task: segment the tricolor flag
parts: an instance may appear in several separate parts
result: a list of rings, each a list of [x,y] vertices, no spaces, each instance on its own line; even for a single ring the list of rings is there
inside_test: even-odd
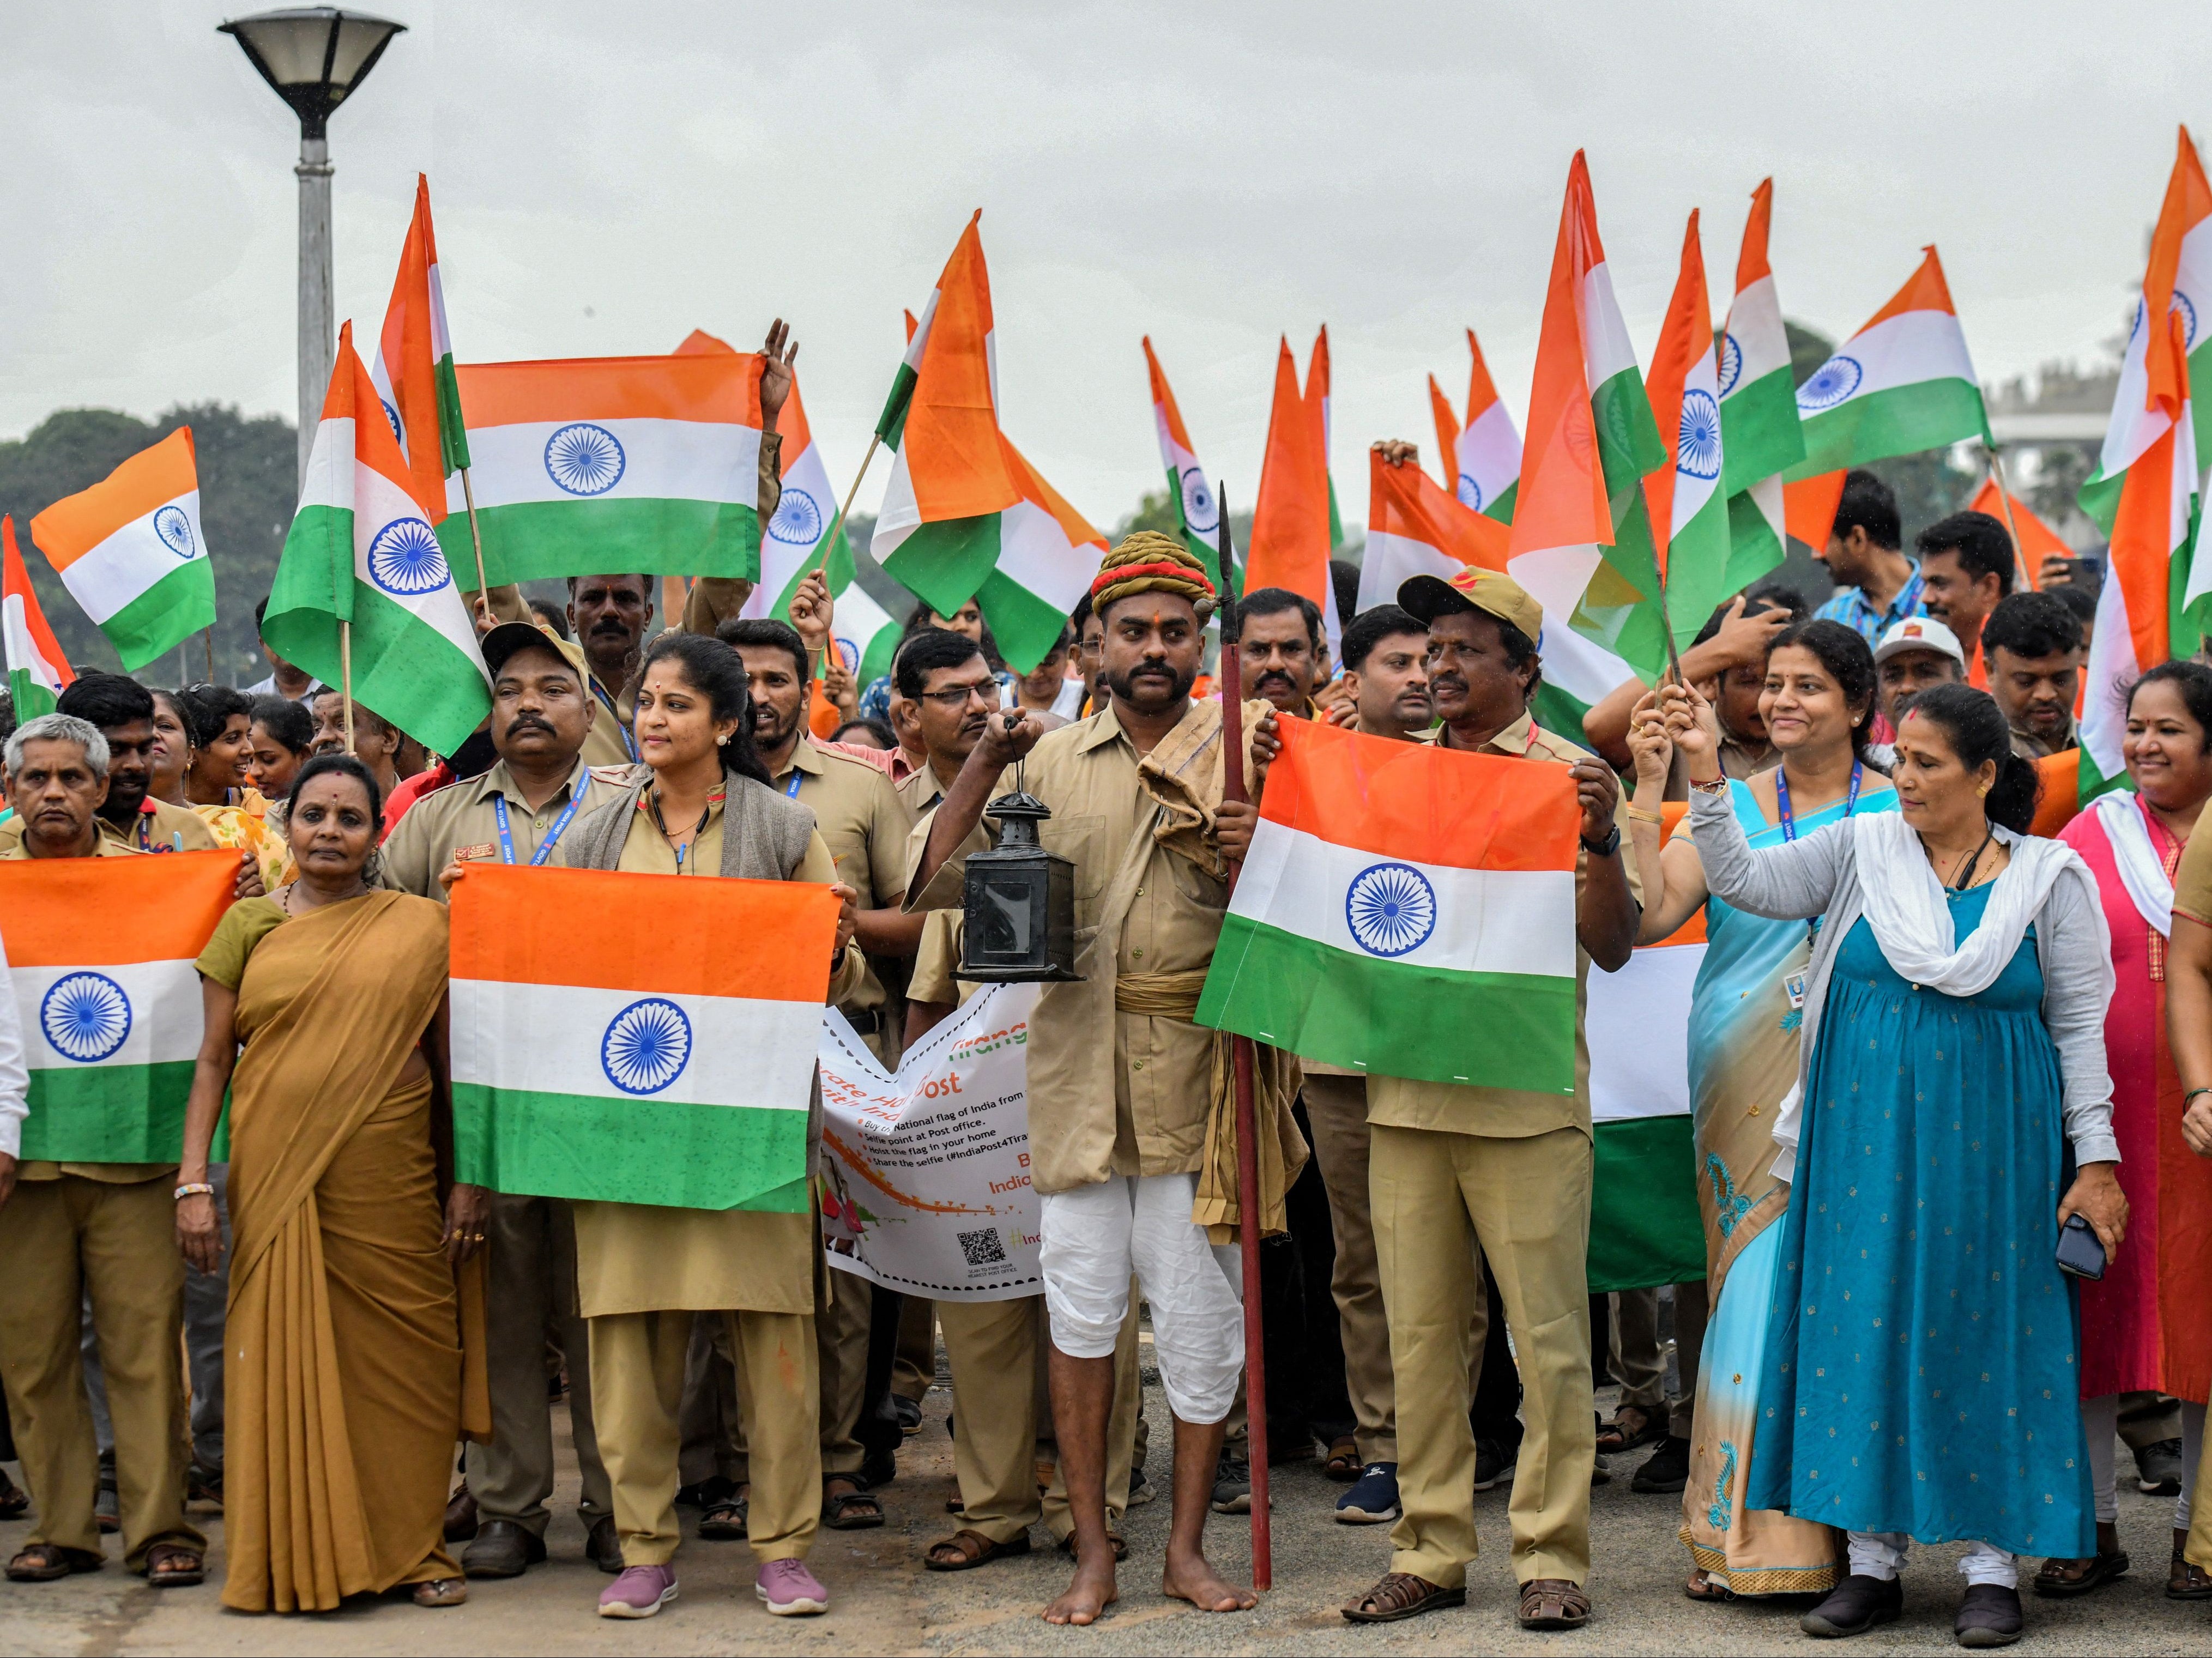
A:
[[[1182,535],[1190,551],[1202,561],[1218,591],[1224,591],[1223,572],[1219,569],[1219,510],[1216,495],[1193,448],[1173,394],[1147,335],[1142,342],[1148,367],[1155,420],[1170,497],[1175,504]]]
[[[2017,537],[2019,556],[2032,586],[2039,587],[2043,559],[2052,555],[2073,557],[2073,549],[2017,495],[2000,492],[1994,477],[1986,478],[1966,509],[1982,513],[2007,524]]]
[[[0,914],[4,914],[6,957],[21,1017],[29,1086],[20,1156],[23,1160],[172,1164],[179,1158],[185,1108],[203,1035],[203,1001],[195,963],[231,902],[239,859],[231,851],[124,859],[27,859],[0,862]]]
[[[1806,454],[1786,475],[1796,481],[1976,437],[1992,443],[1979,386],[1936,251],[1930,244],[1921,264],[1905,285],[1795,392]]]
[[[262,632],[282,655],[328,685],[341,684],[345,667],[343,629],[350,625],[350,683],[354,697],[439,755],[453,755],[490,710],[490,689],[472,623],[453,580],[426,505],[412,493],[412,480],[347,324],[343,328],[298,509],[283,546]]]
[[[2190,234],[2211,211],[2204,178],[2185,131],[2151,244],[2130,346],[2118,388],[2097,482],[2118,486],[2111,521],[2109,554],[2089,654],[2081,732],[2080,804],[2124,783],[2127,690],[2142,672],[2193,647],[2202,624],[2191,614],[2212,585],[2212,570],[2191,567],[2199,482],[2188,352],[2193,315],[2175,285]],[[2085,485],[2085,508],[2094,497]]]
[[[1427,375],[1427,385],[1441,462],[1449,468],[1455,459],[1460,426],[1457,414],[1433,374]]]
[[[1701,907],[1675,934],[1655,944],[1638,946],[1620,972],[1589,975],[1585,1023],[1590,1055],[1589,1083],[1595,1145],[1588,1283],[1591,1294],[1702,1280],[1706,1270],[1705,1235],[1698,1206],[1686,1039],[1693,987],[1706,950],[1705,914]],[[1684,821],[1686,803],[1662,805],[1662,845]]]
[[[758,354],[707,354],[464,364],[456,372],[475,462],[471,469],[488,581],[493,585],[616,571],[759,580],[761,551],[758,474],[761,424]],[[474,573],[461,481],[445,485],[450,519],[439,527],[450,562]]]
[[[1773,189],[1771,177],[1756,187],[1741,243],[1734,295],[1723,327],[1718,367],[1720,406],[1725,461],[1723,487],[1728,501],[1733,552],[1723,591],[1738,592],[1784,561],[1787,535],[1781,474],[1804,459],[1804,440],[1796,404],[1786,330],[1768,258]]]
[[[1522,441],[1490,376],[1474,330],[1467,330],[1471,363],[1466,416],[1449,452],[1456,464],[1455,491],[1462,503],[1503,523],[1511,524],[1522,456]]]
[[[1696,209],[1691,210],[1677,281],[1654,353],[1649,390],[1653,414],[1668,454],[1644,481],[1658,568],[1663,578],[1667,614],[1677,648],[1687,648],[1715,607],[1729,593],[1730,538],[1727,497],[1723,488],[1724,441],[1718,363],[1709,308]]]
[[[1195,1018],[1308,1057],[1370,1073],[1559,1093],[1573,1090],[1577,986],[1575,872],[1580,814],[1569,768],[1364,736],[1319,722],[1284,721],[1281,754],[1270,768],[1260,823],[1230,906]]]
[[[1030,672],[1060,641],[1066,619],[1097,572],[1106,539],[1049,487],[1006,436],[999,425],[992,307],[977,211],[965,228],[910,339],[877,432],[894,453],[892,468],[870,548],[887,572],[945,616],[975,598],[1003,657],[1017,671]]]
[[[125,673],[134,672],[216,620],[212,568],[200,524],[194,445],[190,428],[181,428],[124,463],[98,485],[52,504],[29,522],[31,537],[81,606],[117,650]]]
[[[809,1108],[838,908],[828,886],[802,882],[677,879],[616,872],[478,865],[453,891],[451,943],[452,1067],[457,1177],[502,1193],[698,1208],[806,1212]]]
[[[1506,526],[1468,507],[1431,478],[1416,462],[1395,466],[1386,464],[1380,452],[1370,450],[1370,515],[1358,592],[1359,610],[1395,602],[1399,586],[1415,574],[1434,574],[1447,580],[1468,565],[1504,571],[1509,539]]]
[[[1310,359],[1303,397],[1311,416],[1318,423],[1320,452],[1324,473],[1328,475],[1331,432],[1330,357],[1326,324],[1320,326]],[[1331,551],[1342,544],[1344,537],[1332,474],[1328,476],[1328,524]],[[1337,635],[1334,626],[1330,629],[1332,648]]]
[[[1322,411],[1300,390],[1294,358],[1285,337],[1279,339],[1275,382],[1261,475],[1243,574],[1243,592],[1278,586],[1313,600],[1322,610],[1333,657],[1342,632],[1328,562],[1335,543],[1333,484],[1328,471]]]
[[[902,624],[887,614],[855,579],[834,596],[832,633],[847,667],[863,688],[887,673],[903,630]]]
[[[407,463],[415,495],[429,508],[428,519],[434,525],[446,515],[447,477],[471,464],[447,319],[426,176],[419,173],[414,213],[368,374]],[[462,564],[473,574],[473,556]]]
[[[0,515],[0,646],[3,647],[12,708],[18,725],[54,711],[58,695],[76,677],[44,616],[17,544],[11,516]]]
[[[1512,532],[1510,573],[1545,609],[1545,695],[1540,695],[1539,714],[1545,723],[1578,733],[1581,714],[1634,673],[1656,680],[1668,657],[1655,612],[1658,578],[1641,480],[1667,456],[1612,288],[1584,155],[1578,150],[1571,163],[1543,314]]]

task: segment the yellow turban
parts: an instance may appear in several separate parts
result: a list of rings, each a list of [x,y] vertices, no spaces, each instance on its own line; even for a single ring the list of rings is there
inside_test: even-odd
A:
[[[1202,564],[1181,539],[1151,531],[1139,531],[1129,535],[1107,554],[1090,589],[1095,610],[1102,610],[1117,599],[1146,592],[1164,592],[1193,600],[1203,622],[1215,609],[1215,590]]]

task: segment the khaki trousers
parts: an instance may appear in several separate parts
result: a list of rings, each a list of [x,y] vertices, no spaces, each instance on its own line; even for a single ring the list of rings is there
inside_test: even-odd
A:
[[[586,1323],[577,1314],[574,1230],[568,1203],[557,1199],[492,1194],[487,1228],[486,1356],[494,1432],[490,1445],[471,1442],[466,1448],[468,1483],[483,1520],[509,1520],[543,1538],[550,1518],[546,1504],[555,1485],[554,1439],[544,1359],[547,1331],[554,1332],[567,1363],[572,1434],[583,1484],[579,1514],[587,1527],[611,1510],[611,1491],[594,1431],[588,1337]]]
[[[686,1309],[605,1315],[587,1320],[594,1412],[625,1565],[666,1564],[681,1540],[674,1499],[678,1486],[679,1419],[694,1315]],[[747,1532],[754,1556],[762,1562],[805,1557],[818,1527],[821,1502],[817,1343],[812,1315],[740,1311],[725,1315],[737,1373],[739,1406],[748,1442],[750,1485]]]
[[[1370,1149],[1365,1078],[1308,1074],[1303,1090],[1316,1157],[1328,1198],[1336,1248],[1330,1289],[1339,1313],[1347,1393],[1354,1410],[1356,1452],[1363,1463],[1398,1461],[1395,1402],[1389,1339],[1370,1206]]]
[[[890,1392],[919,1405],[936,1378],[937,1324],[933,1302],[911,1295],[903,1297],[890,1388]]]
[[[205,1539],[185,1519],[185,1399],[182,1379],[182,1293],[185,1266],[174,1238],[173,1174],[117,1185],[72,1175],[19,1183],[0,1212],[0,1364],[16,1448],[38,1512],[24,1543],[44,1543],[99,1556],[102,1552],[95,1513],[99,1455],[88,1400],[80,1340],[81,1309],[88,1294],[114,1434],[119,1520],[127,1568],[141,1571],[149,1546],[163,1542],[204,1550]]]
[[[1044,1304],[1041,1295],[991,1302],[946,1301],[935,1304],[953,1380],[955,1469],[963,1513],[957,1524],[1004,1545],[1023,1536],[1043,1515],[1036,1482],[1038,1402],[1036,1373],[1040,1355]]]
[[[820,1382],[820,1436],[823,1475],[858,1474],[866,1455],[856,1433],[866,1400],[873,1289],[868,1279],[834,1270],[829,1272],[832,1298],[827,1306],[817,1304],[816,1321]]]
[[[1593,1161],[1589,1135],[1572,1127],[1511,1139],[1375,1125],[1370,1131],[1370,1192],[1381,1281],[1390,1318],[1391,1353],[1401,1425],[1398,1477],[1403,1515],[1392,1530],[1394,1570],[1449,1588],[1462,1586],[1477,1545],[1472,1508],[1476,1451],[1468,1417],[1470,1367],[1483,1339],[1474,1325],[1480,1283],[1473,1250],[1479,1242],[1498,1282],[1522,1378],[1525,1429],[1509,1509],[1515,1576],[1588,1582],[1589,1488],[1595,1452],[1585,1260]]]

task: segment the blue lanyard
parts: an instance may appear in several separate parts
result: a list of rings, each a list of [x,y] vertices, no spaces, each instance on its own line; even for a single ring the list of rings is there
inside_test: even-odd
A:
[[[1778,815],[1785,841],[1793,841],[1796,837],[1796,826],[1784,768],[1778,767],[1775,770]],[[1863,765],[1855,760],[1844,815],[1847,819],[1852,815],[1863,784]]]
[[[615,701],[593,677],[589,682],[592,695],[613,716],[631,762],[635,764],[641,757],[631,729],[622,721]]]
[[[796,799],[805,774],[801,772],[794,766],[790,781],[784,792],[788,799]]]
[[[539,867],[546,863],[564,831],[580,808],[582,798],[581,793],[574,793],[530,861],[530,867]],[[507,800],[503,795],[495,794],[493,800],[502,863],[512,866],[516,861]]]

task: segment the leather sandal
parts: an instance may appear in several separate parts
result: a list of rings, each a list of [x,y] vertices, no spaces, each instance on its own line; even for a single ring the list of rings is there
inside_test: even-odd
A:
[[[922,1560],[926,1569],[936,1571],[959,1571],[975,1569],[998,1558],[1027,1555],[1031,1552],[1031,1541],[1026,1532],[1011,1542],[998,1542],[973,1528],[963,1528],[927,1546]]]
[[[1684,1592],[1686,1597],[1700,1603],[1718,1603],[1733,1601],[1736,1597],[1732,1589],[1717,1580],[1711,1573],[1700,1566],[1693,1570],[1685,1584]]]
[[[30,1498],[27,1492],[15,1485],[4,1470],[0,1470],[0,1521],[15,1520],[29,1510]]]
[[[2039,1596],[2047,1598],[2069,1598],[2085,1595],[2125,1576],[2130,1566],[2130,1556],[2124,1551],[2105,1552],[2081,1560],[2057,1558],[2045,1560],[2033,1581],[2034,1591]],[[2079,1571],[2069,1571],[2069,1567],[2080,1567]]]
[[[1412,1574],[1389,1571],[1370,1590],[1340,1608],[1344,1619],[1356,1623],[1381,1623],[1402,1620],[1442,1608],[1465,1606],[1465,1587],[1445,1588]]]
[[[1597,1431],[1595,1449],[1602,1455],[1631,1451],[1666,1438],[1666,1423],[1657,1413],[1636,1405],[1623,1405],[1617,1409],[1612,1420],[1601,1425]],[[1632,1431],[1622,1418],[1632,1411],[1641,1420],[1640,1425]]]
[[[698,1536],[704,1540],[740,1540],[747,1538],[749,1521],[749,1488],[741,1488],[729,1497],[710,1503],[704,1507],[696,1527]]]
[[[201,1552],[179,1544],[157,1543],[148,1546],[143,1574],[152,1588],[172,1588],[198,1586],[204,1582],[204,1562]]]
[[[881,1504],[866,1481],[853,1474],[835,1474],[825,1477],[820,1522],[827,1528],[839,1530],[871,1528],[882,1527],[885,1521]],[[832,1484],[844,1484],[852,1489],[831,1491]]]
[[[443,1608],[465,1605],[468,1598],[468,1589],[465,1580],[459,1576],[420,1582],[411,1585],[410,1598],[416,1606],[428,1608]]]
[[[1332,1441],[1324,1464],[1323,1472],[1329,1479],[1340,1483],[1348,1483],[1358,1479],[1365,1467],[1364,1459],[1360,1456],[1354,1438],[1347,1436]]]
[[[1128,1554],[1128,1546],[1126,1539],[1122,1534],[1109,1530],[1109,1536],[1116,1564],[1126,1561]],[[1079,1548],[1076,1533],[1072,1533],[1058,1545],[1063,1552],[1079,1564]]]
[[[71,1549],[49,1543],[35,1543],[27,1546],[10,1559],[4,1574],[9,1581],[27,1582],[54,1581],[73,1574],[98,1571],[104,1564],[104,1557],[95,1552]]]
[[[2182,1543],[2177,1541],[2173,1546],[2165,1593],[2167,1598],[2188,1600],[2212,1599],[2212,1573],[2186,1560]]]
[[[1521,1627],[1534,1630],[1579,1628],[1588,1621],[1591,1609],[1589,1600],[1581,1586],[1568,1580],[1537,1579],[1522,1583],[1517,1616]]]

